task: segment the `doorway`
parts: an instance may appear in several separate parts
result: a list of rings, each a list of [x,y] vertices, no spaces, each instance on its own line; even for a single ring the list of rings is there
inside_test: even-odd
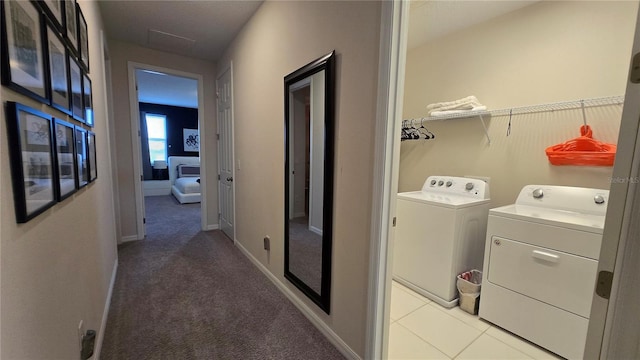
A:
[[[179,197],[173,188],[177,173],[169,164],[170,159],[175,157],[192,159],[199,164],[198,183],[199,190],[201,229],[206,230],[206,202],[205,153],[200,151],[204,146],[204,139],[198,135],[204,132],[202,85],[202,76],[185,72],[143,64],[129,62],[129,72],[132,133],[139,136],[132,136],[132,143],[134,151],[134,178],[141,180],[135,182],[137,225],[137,239],[143,239],[146,233],[145,224],[145,196],[156,196],[161,195]]]
[[[398,64],[389,65],[387,76],[390,87],[387,108],[381,109],[389,119],[403,119],[403,110],[400,105],[403,101],[403,92],[407,91],[404,83],[405,63],[405,54],[401,54],[406,43],[402,44],[406,41],[407,22],[409,15],[409,5],[403,4],[394,9],[385,9],[394,15],[388,16],[399,22],[389,29],[392,37],[392,43],[389,52],[392,54],[391,61],[398,61]],[[374,321],[379,321],[378,324],[386,322],[379,317],[384,317],[388,318],[391,282],[392,266],[391,256],[393,255],[393,245],[387,243],[387,240],[393,243],[393,229],[382,226],[373,232],[381,235],[381,244],[374,244],[374,256],[379,256],[379,261],[377,265],[372,267],[373,277],[378,279],[375,282],[382,288],[372,289],[372,301],[377,301],[378,305],[370,314],[370,318]],[[390,153],[394,151],[397,153],[392,155],[381,153],[378,158],[384,158],[385,165],[381,167],[379,172],[384,180],[377,186],[387,190],[382,199],[378,199],[380,209],[376,214],[380,216],[382,221],[395,224],[395,194],[397,190],[398,172],[398,164],[400,149],[399,138],[399,124],[395,123],[396,126],[387,128],[387,132],[378,137],[385,137],[386,143],[380,146]],[[627,102],[625,109],[625,114],[617,115],[622,117],[622,126],[625,126],[630,132],[619,131],[622,135],[618,141],[617,135],[613,142],[617,141],[621,145],[628,145],[625,152],[629,154],[633,154],[634,141],[625,138],[627,137],[635,139],[637,134],[638,126],[629,123],[637,122],[637,115],[630,113],[636,110],[629,110],[629,114],[627,117],[627,108],[638,102],[638,95],[635,91],[630,94],[629,87],[626,88]],[[369,338],[370,344],[369,350],[372,357],[381,356],[386,353],[386,350],[375,349],[376,347],[375,343],[382,344],[386,343],[388,324],[384,327],[379,326],[371,333]],[[617,160],[616,167],[612,172],[620,176],[614,176],[614,179],[635,179],[629,176],[633,157],[625,155],[621,162]],[[618,186],[615,184],[607,184],[606,188],[611,188],[612,196],[620,201],[620,194],[626,195],[629,185]],[[608,258],[604,260],[612,270],[613,264],[615,261],[615,254],[612,261],[610,255],[616,251],[617,243],[608,245],[613,248],[603,250],[601,257],[601,263],[603,254],[608,253]],[[610,202],[609,213],[614,212],[622,219],[624,208],[624,199],[614,205]],[[608,233],[620,232],[620,229],[614,229],[616,224],[611,225],[608,218],[604,236],[606,242]],[[623,80],[621,88],[621,92],[625,92],[626,72],[626,65],[621,80]],[[637,23],[635,16],[635,12],[631,9],[633,26]],[[597,356],[600,350],[598,344],[598,349],[592,350],[589,354]],[[596,340],[599,345],[602,338],[602,332],[600,332],[600,337],[590,338]],[[628,31],[626,35],[625,39],[629,40],[629,31],[632,31],[633,27],[626,27]],[[472,126],[472,123],[463,123],[463,125],[445,125],[448,126]],[[501,123],[492,119],[491,127]],[[606,313],[606,304],[599,310]],[[601,331],[604,326],[604,320],[599,325]],[[481,133],[477,139],[481,139],[485,135]],[[402,78],[393,79],[393,76],[398,75]],[[405,92],[404,97],[405,103],[407,100],[407,95]],[[402,24],[404,21],[404,26],[395,26],[399,23]],[[625,63],[628,63],[628,53],[626,56]],[[463,131],[457,134],[470,134]],[[622,224],[622,220],[619,221],[618,227]],[[565,184],[568,185],[579,186],[576,184]],[[631,95],[635,96],[632,98],[628,97]],[[612,170],[609,168],[609,175]],[[394,89],[394,85],[399,87]],[[395,5],[389,5],[390,8]],[[611,95],[620,95],[618,93]],[[441,84],[442,82],[434,81]],[[381,72],[385,70],[381,68]],[[631,118],[635,115],[635,119]],[[639,161],[635,158],[635,162]],[[386,287],[382,285],[386,283]],[[594,314],[592,311],[592,319]]]

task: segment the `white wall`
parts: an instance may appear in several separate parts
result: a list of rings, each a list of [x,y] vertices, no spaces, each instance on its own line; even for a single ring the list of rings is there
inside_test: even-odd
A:
[[[373,150],[380,23],[380,2],[355,1],[351,2],[311,1],[296,2],[266,1],[257,11],[218,62],[223,67],[233,60],[236,170],[234,180],[236,191],[236,240],[256,258],[273,275],[314,311],[315,315],[354,351],[363,358],[365,344],[369,246],[372,190]],[[331,314],[327,315],[310,301],[284,278],[284,148],[284,76],[336,49],[336,108],[334,220],[332,270]],[[271,236],[271,251],[264,251],[262,238],[267,235]]]
[[[83,320],[85,329],[100,330],[109,287],[117,257],[111,169],[105,82],[100,33],[103,27],[97,2],[78,1],[88,24],[91,78],[92,82],[98,166],[98,180],[25,224],[16,224],[8,153],[5,112],[0,112],[0,214],[0,339],[1,359],[78,359],[80,350],[77,329],[79,321]],[[3,101],[16,101],[64,119],[68,116],[2,87],[0,93]]]
[[[426,104],[474,95],[490,109],[496,109],[624,94],[635,24],[637,2],[615,1],[543,1],[490,21],[436,40],[408,52],[405,83],[404,118],[424,117]],[[579,136],[582,115],[579,109],[516,116],[512,118],[511,135],[506,137],[509,116],[495,116],[487,122],[492,143],[488,145],[480,121],[476,119],[451,120],[424,124],[437,135],[435,140],[404,141],[401,148],[399,191],[419,190],[427,176],[436,174],[462,176],[475,175],[491,177],[492,206],[511,204],[522,187],[527,184],[549,184],[579,186],[608,189],[612,167],[553,166],[548,163],[544,148]],[[597,140],[616,144],[622,111],[620,105],[586,109],[587,119]]]
[[[325,81],[325,71],[312,75],[311,90],[311,126],[310,137],[311,141],[310,182],[310,194],[309,227],[316,232],[322,232],[323,228],[323,219],[324,181],[324,153],[325,149],[324,144],[325,139],[324,132],[324,115],[325,103],[324,99]]]
[[[115,135],[117,153],[119,198],[121,211],[121,228],[122,238],[130,238],[137,234],[136,223],[133,166],[133,153],[131,139],[131,117],[129,97],[128,68],[128,61],[196,74],[203,75],[203,94],[198,94],[204,98],[204,113],[198,116],[204,116],[205,128],[201,136],[206,137],[205,146],[201,151],[206,151],[206,162],[205,166],[207,183],[207,225],[213,225],[218,224],[217,147],[216,136],[217,122],[216,123],[215,63],[186,57],[146,48],[132,44],[109,39],[110,48],[116,137]]]

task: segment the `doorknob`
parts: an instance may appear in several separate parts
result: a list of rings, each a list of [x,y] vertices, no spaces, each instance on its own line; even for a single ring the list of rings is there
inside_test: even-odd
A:
[[[231,177],[227,177],[227,179],[226,180],[230,182],[234,181],[233,180],[233,178]]]

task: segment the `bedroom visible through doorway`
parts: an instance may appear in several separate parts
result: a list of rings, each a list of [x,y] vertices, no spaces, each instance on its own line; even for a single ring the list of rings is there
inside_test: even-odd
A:
[[[153,226],[153,222],[149,222],[146,209],[154,197],[166,197],[168,201],[176,203],[175,211],[180,211],[189,204],[189,211],[193,213],[194,205],[200,210],[203,199],[200,182],[200,143],[198,79],[174,74],[169,71],[161,71],[155,68],[151,69],[137,67],[134,72],[137,91],[138,126],[139,132],[141,190],[139,211],[143,216],[143,227]],[[202,211],[197,211],[202,219]]]

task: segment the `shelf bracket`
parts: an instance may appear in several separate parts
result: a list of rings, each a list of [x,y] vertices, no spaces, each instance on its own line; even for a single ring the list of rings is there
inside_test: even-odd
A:
[[[484,120],[482,114],[480,114],[478,115],[481,121],[485,134],[487,139],[488,145],[492,145],[491,144],[490,136],[489,136],[487,128]]]

